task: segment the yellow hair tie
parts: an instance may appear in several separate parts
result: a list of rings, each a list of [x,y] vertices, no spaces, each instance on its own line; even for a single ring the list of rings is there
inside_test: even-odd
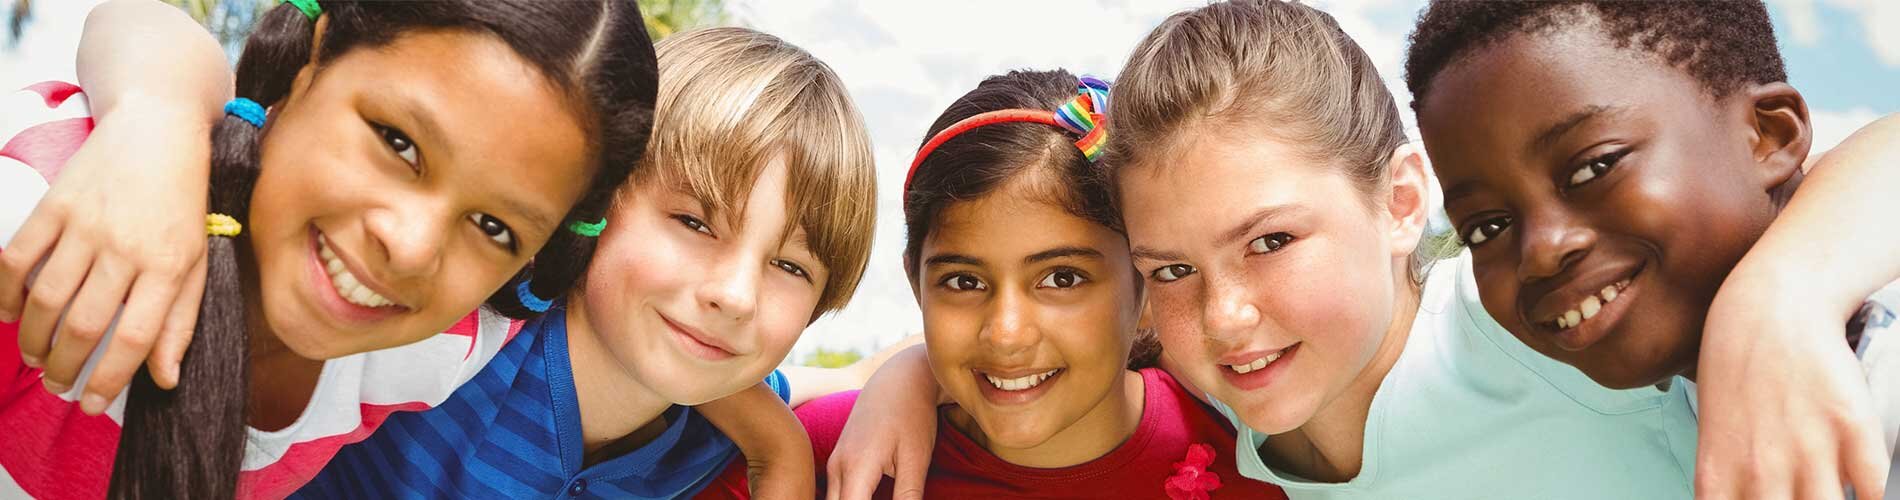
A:
[[[215,213],[211,213],[206,215],[206,226],[208,235],[215,236],[235,237],[241,233],[242,225],[233,218],[227,215]]]

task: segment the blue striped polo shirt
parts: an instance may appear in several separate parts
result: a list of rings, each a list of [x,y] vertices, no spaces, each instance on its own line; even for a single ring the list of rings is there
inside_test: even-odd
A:
[[[550,498],[560,496],[612,498],[676,498],[690,496],[711,483],[738,452],[736,445],[690,407],[674,405],[663,413],[668,426],[657,439],[630,453],[583,468],[581,422],[568,351],[564,308],[557,307],[527,324],[478,375],[461,387],[446,401],[430,411],[392,415],[376,433],[362,442],[342,448],[313,480],[295,494],[294,498]],[[789,397],[787,381],[775,370],[765,381],[784,399]]]

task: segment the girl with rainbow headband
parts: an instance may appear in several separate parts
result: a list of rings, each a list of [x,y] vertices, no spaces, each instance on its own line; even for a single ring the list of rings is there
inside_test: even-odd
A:
[[[1309,7],[1271,0],[1218,2],[1170,17],[1136,48],[1112,95],[1110,149],[1102,173],[1115,187],[1117,210],[1125,219],[1135,265],[1146,278],[1147,307],[1171,373],[1203,390],[1240,432],[1234,452],[1243,475],[1280,485],[1292,498],[1688,498],[1696,459],[1696,424],[1685,388],[1612,390],[1518,342],[1484,311],[1465,254],[1435,264],[1444,235],[1425,235],[1426,217],[1438,198],[1419,149],[1405,143],[1397,108],[1364,53],[1324,14]],[[871,434],[847,430],[838,446],[866,450],[867,460],[830,460],[846,478],[872,477],[894,461],[898,477],[920,472],[921,404],[893,393],[860,397],[860,407],[886,405],[852,420],[896,427]],[[1838,194],[1831,202],[1879,206],[1859,192]],[[1839,164],[1823,175],[1853,176],[1870,164]],[[1752,339],[1766,349],[1791,338],[1785,333]],[[1798,238],[1816,227],[1788,227],[1776,237]],[[1775,284],[1744,280],[1727,286],[1773,289]],[[882,373],[869,382],[867,393],[884,385]]]
[[[934,496],[958,498],[1283,498],[1276,488],[1240,477],[1235,465],[1231,429],[1157,364],[1153,338],[1140,327],[1142,284],[1133,269],[1118,215],[1107,209],[1108,185],[1097,182],[1091,171],[1108,137],[1101,113],[1108,103],[1108,83],[1057,71],[1016,71],[987,79],[948,107],[933,123],[911,166],[904,197],[908,241],[903,260],[924,319],[925,345],[905,351],[886,366],[907,376],[880,375],[897,394],[944,395],[941,424],[918,431],[923,440],[935,436],[928,475],[904,475],[882,484],[832,476],[826,485],[833,497],[909,495],[926,489]],[[820,459],[854,457],[856,449],[835,445],[859,394],[847,391],[797,408]],[[736,471],[730,471],[722,488],[704,497],[744,497]]]
[[[113,208],[41,206],[18,234],[6,226],[3,287],[32,298],[20,324],[0,324],[20,355],[4,355],[0,422],[24,433],[0,449],[0,490],[44,498],[148,497],[281,497],[305,481],[342,445],[362,438],[391,413],[430,407],[478,371],[519,328],[505,317],[539,314],[587,268],[605,209],[645,147],[655,99],[655,58],[637,7],[631,2],[455,2],[399,3],[296,0],[267,13],[237,66],[237,93],[211,134],[211,216],[194,215],[212,237],[201,317],[195,300],[182,300],[184,314],[199,317],[181,366],[167,370],[180,354],[152,352],[152,372],[139,374],[127,398],[108,382],[94,384],[115,361],[126,379],[148,355],[152,333],[169,302],[135,294],[116,326],[87,323],[82,310],[105,303],[108,319],[120,299],[93,288],[111,257],[101,254],[69,314],[54,315],[88,266],[72,267],[75,243],[95,235],[83,224],[45,222]],[[85,93],[62,81],[36,85],[7,104],[65,120],[20,125],[0,159],[0,175],[36,181],[7,184],[8,200],[47,198],[71,202],[71,191],[116,194],[95,169],[140,126],[162,129],[222,85],[222,55],[203,32],[174,9],[147,1],[104,5],[89,18],[89,30],[107,30],[82,48],[81,76],[105,106],[92,134]],[[143,36],[186,40],[186,92],[155,82],[156,93],[185,100],[163,108],[132,108],[141,92],[121,85],[153,68],[136,57]],[[93,342],[112,333],[106,360],[90,360]],[[142,197],[191,196],[188,180],[182,194],[126,188]],[[157,122],[138,122],[133,111],[166,110]],[[182,168],[153,176],[169,182],[196,169]],[[145,341],[118,343],[137,329]],[[204,139],[172,136],[188,146]],[[523,131],[505,124],[540,123]]]

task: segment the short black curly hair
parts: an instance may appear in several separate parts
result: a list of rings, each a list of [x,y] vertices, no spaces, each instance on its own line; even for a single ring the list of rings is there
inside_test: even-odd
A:
[[[1405,65],[1406,84],[1414,97],[1414,109],[1428,91],[1433,77],[1459,59],[1516,34],[1540,34],[1594,20],[1619,47],[1643,50],[1690,74],[1718,99],[1746,85],[1786,81],[1785,69],[1765,4],[1760,0],[1725,0],[1565,1],[1433,0],[1418,20],[1410,39]]]

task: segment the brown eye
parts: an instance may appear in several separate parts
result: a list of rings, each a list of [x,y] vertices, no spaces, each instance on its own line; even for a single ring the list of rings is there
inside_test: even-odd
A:
[[[1292,235],[1284,232],[1277,232],[1254,239],[1250,243],[1250,249],[1256,253],[1269,253],[1279,250],[1294,239]]]
[[[1463,233],[1464,240],[1467,246],[1476,246],[1482,244],[1495,237],[1508,227],[1513,220],[1508,217],[1497,217],[1478,222],[1467,228]]]
[[[1583,185],[1607,173],[1615,167],[1622,157],[1626,155],[1627,151],[1618,151],[1593,158],[1574,170],[1566,187],[1574,187]]]
[[[414,167],[418,162],[417,150],[412,140],[402,132],[393,128],[385,126],[375,126],[378,133],[388,147],[407,163]]]
[[[951,290],[958,291],[978,291],[988,289],[987,285],[977,278],[967,274],[954,274],[944,278],[940,281],[940,285]]]
[[[469,216],[472,223],[486,236],[499,245],[511,251],[516,250],[516,243],[512,231],[506,223],[488,214],[477,213]]]
[[[1160,282],[1172,282],[1192,274],[1197,271],[1191,266],[1183,264],[1175,264],[1161,267],[1150,273],[1151,277]]]
[[[1037,283],[1037,287],[1046,288],[1065,289],[1075,287],[1090,280],[1073,271],[1069,270],[1056,270],[1045,276],[1041,281]]]

